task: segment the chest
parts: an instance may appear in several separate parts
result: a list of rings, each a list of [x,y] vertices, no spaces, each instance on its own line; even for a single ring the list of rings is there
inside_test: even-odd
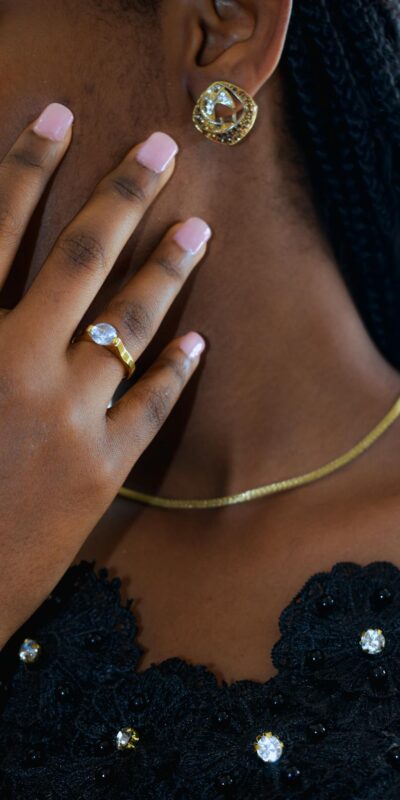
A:
[[[275,673],[271,657],[272,648],[279,638],[279,618],[282,611],[300,590],[312,574],[329,569],[338,561],[353,561],[366,564],[376,560],[400,561],[400,510],[398,502],[372,503],[336,508],[320,498],[320,503],[304,506],[299,502],[278,502],[257,520],[246,519],[250,509],[235,510],[221,527],[205,516],[200,523],[187,519],[184,525],[159,513],[141,516],[132,523],[126,504],[112,521],[105,519],[85,545],[80,557],[95,559],[99,566],[104,565],[122,578],[122,595],[135,598],[135,612],[140,628],[139,640],[144,651],[139,668],[177,656],[195,664],[204,664],[219,677],[229,682],[242,679],[265,680]],[[116,533],[110,537],[110,524]]]

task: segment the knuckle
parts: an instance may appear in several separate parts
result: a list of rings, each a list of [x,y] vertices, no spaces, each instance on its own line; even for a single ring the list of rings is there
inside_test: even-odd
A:
[[[82,268],[95,271],[100,271],[105,268],[106,260],[104,247],[96,236],[86,232],[77,230],[63,235],[58,242],[58,251],[62,254],[68,265],[74,268]]]
[[[38,171],[43,171],[46,159],[43,153],[39,153],[28,147],[19,146],[14,148],[7,154],[3,160],[3,164],[9,166]]]
[[[153,325],[151,314],[144,304],[139,301],[130,301],[121,299],[110,303],[110,309],[113,315],[114,313],[119,321],[119,327],[130,337],[142,342],[147,341],[151,334]]]
[[[173,379],[177,383],[180,390],[183,388],[186,383],[187,375],[187,360],[175,358],[170,354],[165,354],[160,359],[161,366],[168,371]]]
[[[108,187],[121,198],[131,203],[135,204],[145,205],[146,201],[146,192],[134,176],[125,174],[117,174],[108,178]]]
[[[172,257],[165,254],[159,253],[154,255],[154,262],[157,267],[170,278],[176,280],[181,284],[183,280],[183,274],[181,266]]]
[[[168,415],[171,407],[171,400],[169,390],[165,388],[148,388],[145,404],[145,409],[146,417],[151,427],[160,428]]]

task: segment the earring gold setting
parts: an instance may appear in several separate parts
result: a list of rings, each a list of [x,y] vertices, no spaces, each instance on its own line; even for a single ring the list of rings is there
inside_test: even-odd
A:
[[[258,112],[258,106],[248,93],[235,84],[223,80],[213,82],[200,96],[193,111],[193,122],[197,130],[210,140],[223,144],[234,145],[242,141],[248,134],[254,126]],[[222,107],[223,115],[217,111],[217,107]]]

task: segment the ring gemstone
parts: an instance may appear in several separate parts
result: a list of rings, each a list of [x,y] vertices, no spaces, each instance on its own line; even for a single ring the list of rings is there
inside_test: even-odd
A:
[[[110,345],[117,336],[117,332],[115,328],[111,325],[107,323],[98,323],[90,327],[89,335],[95,343],[104,346]]]

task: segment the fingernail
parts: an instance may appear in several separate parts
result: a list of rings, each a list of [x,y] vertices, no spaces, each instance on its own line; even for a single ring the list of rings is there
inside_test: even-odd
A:
[[[74,119],[74,115],[68,107],[58,103],[50,103],[44,110],[34,124],[33,130],[37,135],[55,142],[61,142],[64,138]]]
[[[199,218],[195,217],[188,219],[176,232],[173,238],[183,250],[193,255],[197,253],[206,242],[210,239],[212,232],[210,228],[206,222]]]
[[[155,132],[144,142],[137,152],[136,157],[138,162],[147,168],[157,173],[162,173],[168,166],[178,151],[178,144],[168,135],[161,132]]]
[[[190,332],[180,339],[179,347],[189,358],[194,359],[202,353],[205,348],[206,343],[204,339],[200,335],[195,332]]]

